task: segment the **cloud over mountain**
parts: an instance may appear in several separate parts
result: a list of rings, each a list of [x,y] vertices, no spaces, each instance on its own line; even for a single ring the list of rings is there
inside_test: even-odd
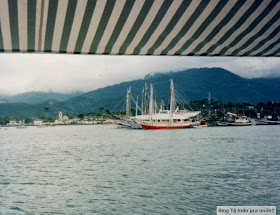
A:
[[[82,55],[42,54],[0,54],[0,61],[1,66],[0,73],[0,94],[14,94],[35,91],[46,92],[50,91],[62,93],[68,93],[74,91],[88,91],[127,81],[143,78],[147,74],[153,72],[166,72],[182,70],[190,68],[217,67],[221,67],[230,71],[242,77],[248,78],[265,77],[280,77],[280,58],[235,57],[196,57],[138,56],[104,56]]]

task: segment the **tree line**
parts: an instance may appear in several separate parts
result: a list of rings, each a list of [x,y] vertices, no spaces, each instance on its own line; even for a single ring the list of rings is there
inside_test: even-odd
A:
[[[216,100],[212,99],[210,100],[205,98],[201,100],[196,100],[188,102],[178,102],[177,105],[180,110],[184,109],[192,111],[201,111],[202,117],[206,117],[217,118],[221,117],[227,113],[227,112],[231,112],[240,115],[245,115],[252,118],[257,118],[258,112],[261,118],[265,116],[272,116],[272,118],[276,118],[280,116],[280,103],[271,101],[265,102],[260,102],[256,105],[245,102],[235,104],[231,102],[224,102],[221,100]],[[86,116],[90,117],[97,116],[95,117],[113,118],[117,115],[124,115],[126,110],[112,110],[101,105],[96,112],[82,113],[65,113],[70,119],[77,118],[83,118]],[[22,118],[16,118],[12,116],[7,116],[3,117],[0,117],[0,125],[6,125],[11,120],[25,120],[26,124],[33,122],[33,120],[37,118],[36,116],[29,118],[24,119]],[[39,118],[46,122],[54,122],[56,118],[48,115],[49,108],[44,108],[46,115]],[[133,107],[131,110],[133,116],[135,114],[136,110]],[[138,110],[138,114],[141,114],[141,110]],[[168,108],[168,103],[165,108],[169,109]]]

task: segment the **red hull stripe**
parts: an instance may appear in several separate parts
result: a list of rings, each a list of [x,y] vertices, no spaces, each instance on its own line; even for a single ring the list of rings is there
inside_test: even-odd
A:
[[[174,126],[159,126],[151,125],[141,124],[142,128],[145,129],[176,129],[187,128],[191,126],[191,125]]]

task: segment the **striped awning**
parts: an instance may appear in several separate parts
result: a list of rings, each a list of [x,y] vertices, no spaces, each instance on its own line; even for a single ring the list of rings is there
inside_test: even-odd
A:
[[[41,52],[87,54],[136,55],[151,55],[228,56],[280,56],[280,0],[0,0],[0,52]]]

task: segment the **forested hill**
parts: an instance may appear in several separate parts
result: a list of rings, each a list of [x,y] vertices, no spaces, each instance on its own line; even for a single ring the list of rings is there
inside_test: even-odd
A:
[[[83,92],[77,92],[66,94],[51,92],[25,92],[27,93],[23,93],[12,96],[4,96],[0,97],[0,103],[16,103],[35,104],[40,104],[46,102],[50,102],[54,103],[55,102],[64,101],[70,98],[83,94]]]
[[[241,77],[221,68],[201,68],[199,69],[190,69],[186,71],[174,72],[173,76],[176,94],[183,100],[188,101],[202,99],[207,97],[209,92],[211,92],[212,98],[235,103],[245,102],[255,104],[260,101],[280,101],[280,78],[268,79],[263,78],[253,79],[246,79]],[[30,117],[39,112],[43,115],[47,114],[52,115],[57,115],[59,109],[65,113],[84,113],[97,112],[100,106],[110,109],[116,110],[125,109],[125,97],[128,86],[131,86],[133,97],[139,96],[139,101],[141,101],[141,94],[145,82],[150,83],[150,79],[148,75],[144,80],[137,80],[123,83],[99,89],[73,97],[65,101],[60,102],[48,103],[37,105],[27,105],[14,104],[13,108],[9,107],[11,111],[7,110],[8,107],[0,104],[0,116],[9,114],[15,116],[28,115],[30,111]],[[155,95],[158,101],[162,99],[166,102],[169,93],[170,73],[158,73],[153,75],[152,79]],[[48,111],[46,112],[46,106]]]
[[[235,103],[241,102],[245,102],[254,104],[260,101],[280,101],[280,96],[279,92],[280,86],[280,79],[245,79],[221,68],[204,68],[200,69],[191,69],[184,71],[173,73],[174,82],[176,94],[182,99],[188,101],[202,99],[207,97],[210,91],[213,99],[221,99],[224,101],[231,101]],[[150,79],[148,75],[144,80],[138,80],[119,84],[89,92],[85,94],[70,99],[60,104],[64,108],[70,111],[79,110],[83,112],[92,111],[96,111],[100,105],[112,110],[116,105],[119,109],[118,103],[125,98],[127,88],[131,86],[132,90],[132,94],[134,98],[138,95],[141,101],[141,93],[145,82],[150,83]],[[170,73],[156,73],[152,78],[155,94],[158,100],[162,99],[166,102],[169,91]]]

